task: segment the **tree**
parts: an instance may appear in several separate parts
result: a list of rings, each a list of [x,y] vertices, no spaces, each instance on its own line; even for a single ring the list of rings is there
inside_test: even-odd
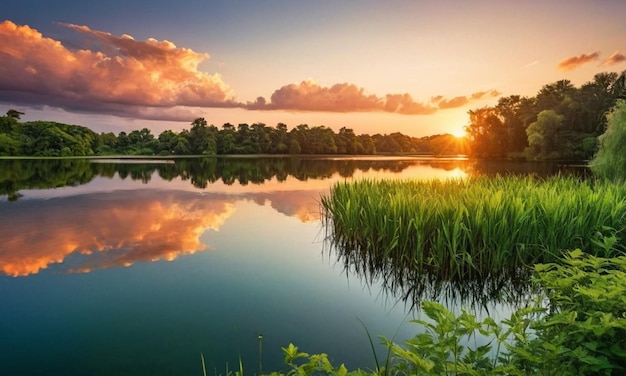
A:
[[[470,123],[465,129],[471,144],[470,148],[472,155],[480,157],[494,157],[498,158],[503,157],[507,154],[508,132],[496,108],[492,107],[485,107],[485,108],[469,111],[470,119]]]
[[[529,146],[526,151],[530,157],[550,157],[550,154],[557,152],[557,134],[563,122],[564,116],[559,114],[553,110],[544,110],[539,113],[537,117],[537,121],[531,124],[526,130]]]
[[[607,115],[607,126],[606,130],[599,138],[599,149],[597,153],[590,163],[591,168],[594,173],[600,176],[613,180],[622,181],[626,179],[626,153],[624,153],[624,145],[626,145],[626,102],[620,99]]]
[[[288,152],[289,148],[289,137],[287,127],[287,125],[283,123],[278,123],[275,128],[275,129],[270,132],[271,150],[272,153],[284,154]]]
[[[506,131],[506,153],[521,152],[528,146],[527,137],[525,130],[526,125],[524,119],[525,117],[524,112],[528,112],[528,105],[530,104],[526,98],[522,98],[518,95],[511,95],[513,96],[499,98],[496,108]]]
[[[6,114],[7,117],[12,118],[18,120],[22,117],[20,116],[26,114],[23,112],[21,112],[14,109],[9,109]]]
[[[301,148],[297,140],[292,138],[289,150],[289,154],[300,154],[301,152]]]
[[[217,153],[217,143],[216,139],[218,130],[214,125],[207,126],[207,121],[203,118],[197,118],[190,124],[192,125],[191,130],[187,134],[189,138],[188,139],[192,154],[201,155],[199,154],[209,155],[213,155]]]

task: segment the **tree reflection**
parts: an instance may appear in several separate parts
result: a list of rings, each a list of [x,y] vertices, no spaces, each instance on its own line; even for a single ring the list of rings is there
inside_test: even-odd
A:
[[[310,179],[327,179],[336,174],[345,178],[350,178],[358,172],[376,171],[397,173],[414,166],[427,166],[448,171],[460,168],[466,170],[469,161],[461,160],[446,160],[406,158],[387,159],[379,158],[366,159],[303,157],[286,158],[270,157],[233,157],[229,158],[208,158],[178,159],[166,161],[140,160],[38,159],[0,159],[0,196],[6,196],[10,202],[20,199],[20,190],[31,189],[45,189],[86,184],[97,177],[113,178],[116,174],[123,180],[128,179],[149,183],[155,174],[167,181],[177,179],[190,182],[195,188],[204,189],[218,180],[227,185],[238,184],[244,186],[249,184],[260,185],[272,180],[282,182],[292,177],[300,181],[306,181]]]

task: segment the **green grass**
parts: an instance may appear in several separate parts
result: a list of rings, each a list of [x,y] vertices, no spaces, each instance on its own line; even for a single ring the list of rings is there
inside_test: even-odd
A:
[[[508,273],[517,273],[522,267],[556,260],[564,250],[578,248],[587,253],[607,257],[624,248],[624,231],[626,227],[626,184],[621,184],[559,176],[543,180],[531,177],[506,176],[493,178],[481,177],[451,180],[363,180],[335,184],[328,195],[321,197],[323,218],[331,244],[347,260],[358,261],[363,269],[381,268],[399,273],[427,274],[435,279],[463,281],[488,278]]]

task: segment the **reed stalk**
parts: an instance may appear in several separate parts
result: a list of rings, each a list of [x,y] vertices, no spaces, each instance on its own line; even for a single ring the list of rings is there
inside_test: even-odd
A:
[[[336,183],[321,201],[322,217],[330,240],[334,247],[352,260],[360,260],[362,268],[393,267],[399,274],[404,270],[433,273],[444,280],[483,278],[543,262],[554,262],[563,251],[576,248],[597,256],[609,257],[626,249],[626,184],[622,184],[560,176],[545,179],[517,176],[499,176],[444,180],[364,180]]]

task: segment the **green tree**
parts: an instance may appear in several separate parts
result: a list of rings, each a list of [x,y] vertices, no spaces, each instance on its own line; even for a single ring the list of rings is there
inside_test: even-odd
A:
[[[626,179],[626,153],[624,152],[626,143],[626,102],[620,99],[617,103],[607,115],[607,126],[606,130],[599,138],[599,150],[590,163],[593,172],[598,175],[609,179],[622,181]]]
[[[284,154],[288,152],[290,143],[289,136],[286,124],[282,123],[278,123],[275,128],[275,129],[270,132],[271,149],[269,150],[273,153]]]
[[[188,139],[192,154],[201,155],[212,155],[217,154],[217,129],[214,125],[208,126],[207,121],[203,118],[197,118],[190,124],[192,125],[191,130],[187,133]]]
[[[564,116],[559,114],[553,110],[544,110],[538,114],[537,121],[531,124],[526,130],[529,145],[525,152],[531,157],[542,157],[544,158],[553,156],[556,149],[557,138],[557,134],[563,122]]]
[[[234,125],[226,123],[222,125],[222,130],[219,131],[217,139],[217,154],[233,154],[237,152],[236,141],[236,133]]]

